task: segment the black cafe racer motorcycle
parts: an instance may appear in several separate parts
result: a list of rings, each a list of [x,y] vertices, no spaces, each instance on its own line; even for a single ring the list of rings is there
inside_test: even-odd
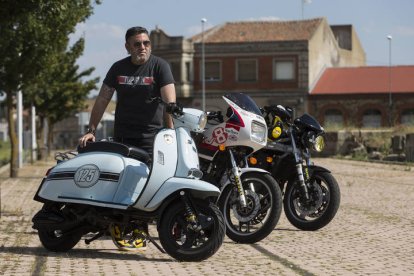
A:
[[[282,191],[284,191],[283,200],[284,212],[290,223],[299,229],[311,231],[320,229],[328,224],[335,216],[340,204],[340,190],[336,180],[328,169],[313,164],[311,160],[311,150],[322,151],[324,147],[324,129],[315,118],[306,113],[293,120],[293,112],[291,108],[278,105],[272,105],[261,108],[268,127],[268,141],[267,146],[252,154],[249,158],[250,166],[262,168],[270,172],[279,184]]]

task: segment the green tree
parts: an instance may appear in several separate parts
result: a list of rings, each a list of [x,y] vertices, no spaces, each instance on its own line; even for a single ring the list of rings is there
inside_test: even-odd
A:
[[[57,54],[56,62],[42,71],[40,81],[30,87],[27,87],[26,93],[27,105],[32,104],[36,105],[36,112],[40,119],[39,127],[37,131],[38,135],[38,145],[40,145],[40,135],[43,131],[43,119],[46,119],[48,124],[48,135],[47,148],[51,149],[53,128],[56,123],[76,113],[85,108],[85,101],[90,91],[97,88],[97,84],[100,78],[85,80],[95,69],[92,67],[78,73],[79,67],[76,63],[77,59],[83,54],[85,40],[81,38],[67,51]]]
[[[8,114],[9,137],[11,142],[11,154],[10,177],[16,177],[18,173],[18,141],[13,116],[15,109],[14,99],[18,90],[24,91],[26,87],[31,86],[39,80],[40,74],[44,68],[56,62],[56,54],[65,50],[68,44],[68,35],[73,33],[77,24],[84,21],[92,14],[94,1],[98,5],[100,0],[28,0],[24,1],[6,0],[0,0],[0,89],[6,93],[6,99]]]

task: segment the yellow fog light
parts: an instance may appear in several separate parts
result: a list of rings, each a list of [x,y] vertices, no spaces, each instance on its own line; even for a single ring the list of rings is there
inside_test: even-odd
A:
[[[270,157],[266,157],[266,162],[271,163],[272,163],[273,159],[273,158],[269,156]]]
[[[276,139],[279,138],[282,132],[282,131],[281,127],[278,126],[276,127],[272,130],[272,137]]]

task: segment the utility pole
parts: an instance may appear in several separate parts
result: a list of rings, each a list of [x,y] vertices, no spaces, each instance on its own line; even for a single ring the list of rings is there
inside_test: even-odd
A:
[[[204,34],[204,25],[207,21],[206,17],[201,19],[202,27],[202,50],[202,60],[201,69],[202,87],[202,109],[205,113],[206,108],[205,91],[205,53]]]
[[[391,86],[392,82],[391,79],[392,59],[391,53],[392,53],[391,49],[392,41],[392,36],[388,34],[387,38],[389,42],[389,55],[388,82],[389,100],[389,122],[389,126],[392,127],[393,125],[392,106],[393,105],[392,98],[392,91]]]

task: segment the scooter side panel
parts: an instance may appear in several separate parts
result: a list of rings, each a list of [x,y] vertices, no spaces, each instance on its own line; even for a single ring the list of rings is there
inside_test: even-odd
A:
[[[127,167],[137,167],[144,172],[146,167],[142,162],[113,153],[92,152],[81,154],[72,159],[58,164],[50,173],[39,191],[38,196],[45,199],[60,202],[69,202],[80,203],[98,206],[125,209],[131,204],[132,199],[128,200],[127,196],[133,194],[137,194],[144,185],[146,181],[147,173],[132,179],[128,171],[133,169],[124,170]],[[136,182],[126,182],[122,179],[133,180]]]
[[[145,206],[145,211],[152,211],[158,208],[166,197],[177,191],[182,190],[192,190],[190,191],[196,198],[198,195],[203,198],[211,196],[216,196],[217,198],[220,194],[220,190],[215,186],[207,182],[198,179],[180,178],[174,177],[167,180],[161,187],[157,192],[150,202]]]
[[[133,159],[129,158],[125,158],[125,168],[120,178],[120,184],[118,189],[112,201],[121,204],[131,205],[135,202],[142,191],[148,179],[149,172],[149,168],[143,163]]]

